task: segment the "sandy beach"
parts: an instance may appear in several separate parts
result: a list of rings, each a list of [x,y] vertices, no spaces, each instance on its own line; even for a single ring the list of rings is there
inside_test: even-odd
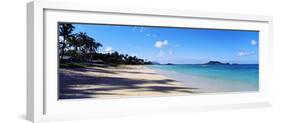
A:
[[[183,95],[195,93],[198,93],[198,88],[188,87],[185,86],[180,82],[159,74],[154,70],[149,68],[144,65],[124,65],[116,67],[98,67],[76,68],[59,68],[59,77],[60,83],[59,83],[60,99],[66,99],[89,98],[116,98],[142,96],[146,97],[149,96],[162,96]]]

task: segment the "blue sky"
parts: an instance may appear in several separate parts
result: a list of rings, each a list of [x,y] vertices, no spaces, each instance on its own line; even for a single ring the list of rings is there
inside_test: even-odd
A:
[[[258,63],[258,51],[259,33],[252,31],[225,30],[205,29],[179,28],[155,27],[133,26],[104,25],[89,24],[72,24],[76,27],[74,32],[85,32],[103,45],[103,47],[99,48],[99,52],[109,52],[118,51],[119,53],[133,55],[145,59],[162,63],[191,64],[203,63],[214,60],[225,62],[245,64],[254,64]]]

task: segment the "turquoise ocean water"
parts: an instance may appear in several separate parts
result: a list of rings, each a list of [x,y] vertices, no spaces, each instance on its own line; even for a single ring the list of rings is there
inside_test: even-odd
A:
[[[174,65],[153,65],[149,67],[162,72],[160,73],[163,73],[167,76],[169,76],[177,80],[183,81],[187,80],[191,78],[190,76],[191,76],[196,79],[192,79],[193,83],[196,83],[196,81],[204,81],[204,82],[206,86],[206,83],[211,86],[217,86],[225,85],[229,86],[225,88],[227,88],[231,91],[247,91],[258,90],[259,83],[259,65],[257,64],[249,64],[227,65],[210,65],[190,64],[178,64]],[[224,87],[223,86],[220,88],[224,88]],[[226,91],[228,90],[223,90]]]

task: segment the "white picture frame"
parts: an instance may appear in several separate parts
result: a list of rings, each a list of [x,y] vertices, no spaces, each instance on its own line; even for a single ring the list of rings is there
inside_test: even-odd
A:
[[[27,4],[27,120],[34,121],[68,119],[76,119],[92,117],[111,117],[123,115],[140,114],[181,112],[204,110],[242,108],[261,107],[266,107],[271,105],[266,98],[269,90],[268,85],[274,81],[271,78],[272,62],[271,64],[272,54],[272,17],[268,16],[232,14],[228,13],[195,12],[191,11],[148,9],[97,5],[80,1],[76,3],[72,2],[65,3],[50,1],[35,1]],[[259,50],[260,54],[259,59],[260,65],[259,92],[253,92],[231,93],[207,94],[187,96],[163,97],[150,97],[118,99],[96,100],[76,100],[58,101],[56,95],[57,95],[56,82],[56,74],[50,74],[58,67],[54,64],[57,64],[56,47],[57,40],[52,40],[58,37],[52,33],[57,27],[56,24],[61,21],[68,22],[99,23],[112,24],[131,24],[140,25],[186,27],[186,22],[190,23],[188,27],[224,29],[232,29],[253,30],[260,31],[260,35]],[[139,19],[132,21],[129,19],[133,17]],[[103,19],[92,19],[97,16]],[[113,17],[116,19],[105,19],[109,17]]]

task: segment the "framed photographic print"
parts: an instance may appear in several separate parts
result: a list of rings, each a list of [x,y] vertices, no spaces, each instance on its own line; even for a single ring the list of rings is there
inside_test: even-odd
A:
[[[102,6],[95,6],[90,3],[65,3],[45,1],[35,1],[27,4],[27,45],[28,53],[27,64],[28,70],[27,75],[28,83],[27,115],[29,120],[33,121],[67,119],[73,119],[89,117],[108,117],[133,114],[165,113],[170,112],[219,109],[262,107],[271,105],[266,101],[267,87],[272,82],[270,75],[271,68],[272,28],[272,18],[268,16],[246,15],[222,13],[215,13],[169,10],[160,10]]]

